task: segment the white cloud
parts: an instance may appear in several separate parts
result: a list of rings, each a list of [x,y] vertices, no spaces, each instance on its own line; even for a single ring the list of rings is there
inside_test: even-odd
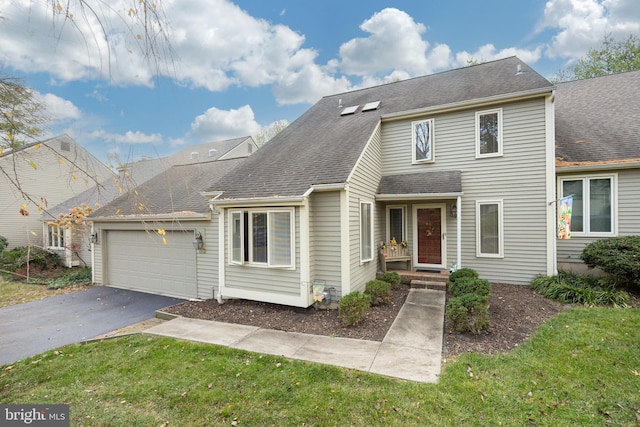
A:
[[[33,95],[36,101],[37,101],[45,107],[45,113],[48,119],[54,122],[60,122],[80,119],[82,116],[81,110],[70,101],[62,98],[50,93],[44,94],[34,91]]]
[[[340,47],[341,65],[342,71],[348,74],[363,76],[379,73],[387,73],[397,69],[403,70],[413,75],[427,73],[432,70],[426,55],[429,43],[421,38],[422,33],[426,32],[426,27],[420,23],[416,23],[413,18],[406,13],[394,8],[387,8],[375,14],[360,26],[361,30],[370,34],[368,37],[349,40]]]
[[[529,65],[538,61],[542,55],[542,47],[539,47],[533,50],[510,48],[499,50],[492,44],[487,44],[480,47],[473,53],[469,53],[465,51],[459,52],[456,55],[456,66],[464,66],[468,64],[468,62],[473,60],[481,62],[491,61],[512,56],[516,56]]]
[[[598,47],[606,34],[610,34],[615,38],[625,38],[632,33],[638,33],[640,29],[640,3],[636,0],[549,0],[545,5],[543,27],[559,30],[553,38],[545,54],[552,58],[561,58],[576,59],[582,56],[591,48]]]
[[[123,134],[110,133],[102,129],[90,133],[88,138],[102,140],[106,142],[110,142],[120,144],[148,144],[157,145],[162,144],[163,140],[162,135],[158,134],[148,134],[138,131],[128,131]]]
[[[242,136],[255,135],[262,127],[256,122],[253,110],[248,104],[237,109],[223,110],[213,107],[203,113],[195,118],[191,125],[191,130],[188,136],[197,138],[204,141],[209,141],[224,140]]]

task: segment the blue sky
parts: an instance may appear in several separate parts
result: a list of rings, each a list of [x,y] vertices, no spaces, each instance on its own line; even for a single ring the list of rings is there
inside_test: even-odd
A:
[[[126,14],[137,0],[87,1],[95,5],[110,37],[108,44],[95,22],[83,22],[77,9],[72,22],[64,20],[61,14],[51,10],[49,0],[0,0],[0,69],[4,75],[22,77],[45,106],[51,119],[46,128],[48,137],[66,132],[104,162],[132,161],[142,156],[164,156],[193,144],[255,134],[278,119],[292,122],[322,96],[386,82],[438,72],[466,65],[468,58],[485,61],[516,55],[547,78],[600,44],[606,33],[618,39],[640,34],[640,3],[636,0],[571,0],[465,1],[432,2],[409,0],[377,1],[223,0],[189,0],[157,1],[166,17],[174,56],[163,56],[158,69],[146,63],[125,23],[133,25],[133,35],[139,30]]]

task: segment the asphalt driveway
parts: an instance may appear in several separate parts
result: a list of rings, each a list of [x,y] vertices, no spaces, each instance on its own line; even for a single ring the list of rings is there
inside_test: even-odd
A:
[[[101,286],[97,286],[85,290],[51,297],[41,300],[0,308],[0,365],[8,364],[64,345],[79,342],[152,318],[156,310],[184,301],[179,299],[144,293]]]

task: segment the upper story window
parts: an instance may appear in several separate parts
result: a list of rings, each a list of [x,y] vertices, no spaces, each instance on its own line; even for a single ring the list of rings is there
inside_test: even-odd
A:
[[[476,158],[501,156],[503,151],[502,132],[502,109],[495,109],[476,112],[475,117],[476,149]]]
[[[566,178],[560,180],[560,197],[573,196],[571,222],[571,231],[573,235],[611,236],[615,235],[615,218],[616,214],[615,191],[615,175],[595,175],[589,176]]]
[[[64,230],[57,226],[53,225],[47,225],[47,247],[57,249],[65,249],[64,234]]]
[[[262,210],[234,211],[230,213],[229,233],[230,233],[229,257],[232,264],[243,264],[270,267],[294,267],[294,209],[279,209],[277,210]]]
[[[412,159],[413,163],[434,162],[434,140],[433,135],[434,121],[432,118],[427,120],[416,121],[412,122],[412,142],[413,146],[412,155]]]

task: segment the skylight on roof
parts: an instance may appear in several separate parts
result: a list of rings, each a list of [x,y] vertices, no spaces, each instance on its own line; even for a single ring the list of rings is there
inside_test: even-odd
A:
[[[342,112],[341,111],[341,116],[355,113],[355,112],[359,106],[360,105],[354,105],[356,106],[351,106],[344,108]]]
[[[382,101],[377,101],[373,102],[370,102],[365,104],[362,109],[363,113],[365,111],[376,110],[379,106],[381,102]]]

